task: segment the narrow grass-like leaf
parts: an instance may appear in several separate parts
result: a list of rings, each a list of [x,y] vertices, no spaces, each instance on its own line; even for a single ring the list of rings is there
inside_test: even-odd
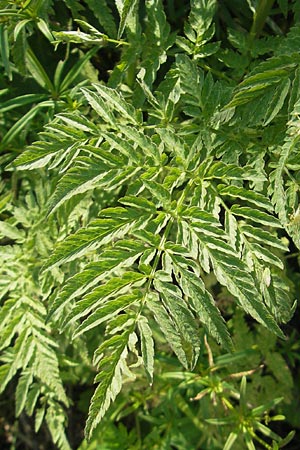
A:
[[[46,89],[49,93],[53,94],[55,93],[55,89],[53,84],[48,76],[48,75],[36,56],[30,47],[27,47],[26,56],[26,62],[28,69],[35,80],[42,88]]]
[[[12,80],[12,72],[10,63],[9,58],[9,52],[10,54],[9,47],[8,32],[7,27],[5,23],[1,23],[0,26],[0,51],[2,58],[3,63],[5,70],[6,73],[10,81]]]
[[[3,113],[16,108],[32,103],[40,102],[47,99],[48,97],[47,95],[43,94],[26,94],[24,95],[18,96],[6,101],[1,104],[0,108],[0,112],[2,112]]]
[[[75,63],[64,78],[60,84],[58,89],[61,94],[65,92],[76,79],[80,74],[84,67],[90,59],[94,56],[98,49],[96,45],[86,53],[79,61]]]
[[[53,102],[49,100],[50,101],[46,101],[39,103],[31,108],[30,110],[15,123],[14,124],[4,136],[1,142],[1,147],[5,146],[13,140],[29,123],[37,114],[45,108],[48,108],[53,106]]]

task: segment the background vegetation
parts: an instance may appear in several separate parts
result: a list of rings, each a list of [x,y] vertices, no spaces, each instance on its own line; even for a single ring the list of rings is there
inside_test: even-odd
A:
[[[0,349],[0,443],[1,449],[202,449],[296,449],[300,448],[299,335],[299,312],[295,301],[299,296],[299,227],[300,3],[296,0],[193,0],[189,1],[135,0],[0,0],[0,122],[1,126],[0,163]]]

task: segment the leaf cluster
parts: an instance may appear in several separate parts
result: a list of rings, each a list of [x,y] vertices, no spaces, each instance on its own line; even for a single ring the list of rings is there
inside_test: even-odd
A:
[[[8,97],[0,108],[0,114],[9,113],[2,143],[3,153],[45,108],[52,108],[44,127],[7,168],[12,174],[10,191],[2,187],[0,233],[3,252],[1,295],[1,390],[16,377],[16,416],[25,410],[29,416],[35,414],[36,432],[45,418],[54,443],[61,449],[70,448],[65,432],[66,410],[70,404],[62,380],[65,376],[76,384],[81,377],[88,380],[94,375],[96,387],[91,398],[85,432],[87,439],[91,439],[96,429],[126,403],[125,393],[145,377],[150,386],[155,386],[157,372],[165,369],[159,358],[177,358],[183,368],[175,373],[184,380],[183,391],[168,387],[176,399],[179,423],[183,414],[202,435],[196,448],[233,448],[237,443],[253,450],[255,441],[267,448],[279,448],[288,442],[270,429],[264,415],[278,406],[280,393],[267,402],[255,395],[255,381],[246,389],[246,377],[254,373],[242,367],[241,384],[228,384],[225,378],[215,374],[219,369],[205,335],[209,335],[227,353],[222,366],[244,358],[249,365],[252,355],[238,344],[247,337],[240,311],[261,325],[261,335],[285,340],[284,327],[296,312],[295,287],[289,275],[288,256],[290,247],[299,248],[299,56],[300,29],[296,22],[285,34],[276,32],[271,1],[267,8],[262,1],[236,15],[240,25],[235,27],[228,1],[221,6],[214,0],[189,1],[182,32],[172,27],[171,3],[165,8],[162,0],[101,2],[68,0],[61,2],[78,29],[57,30],[49,12],[55,15],[58,2],[30,2],[0,8],[2,63],[11,82],[14,64],[9,59],[9,42],[16,44],[22,35],[24,67],[15,66],[19,76],[26,67],[40,91]],[[65,60],[58,60],[50,75],[40,61],[29,36],[37,30],[59,50],[65,46]],[[98,79],[91,64],[103,49],[119,51],[119,58],[105,81]],[[186,448],[185,435],[157,432],[157,428],[145,438],[145,445],[154,446],[161,438],[160,448]],[[277,381],[285,362],[272,344],[263,355]],[[209,439],[199,416],[213,425],[229,425],[230,433]],[[210,410],[217,400],[221,416],[225,406],[232,415],[214,418],[203,415],[202,404]],[[201,403],[196,413],[188,401],[187,386],[205,386],[199,394],[188,394]],[[297,16],[296,6],[280,1],[280,14]],[[129,433],[119,424],[118,431],[131,442],[142,441],[141,435]],[[287,370],[281,393],[291,395],[291,376]],[[18,110],[30,105],[31,109],[8,128]],[[268,36],[260,36],[266,22],[275,31]],[[259,386],[266,390],[270,379],[257,377]],[[24,180],[32,175],[33,181],[22,181],[20,188],[13,183],[13,176]],[[210,363],[203,372],[203,355],[206,351]],[[158,418],[143,415],[143,420],[155,423]],[[228,23],[225,28],[220,19],[225,11]],[[90,67],[89,78],[82,81],[86,68]],[[77,54],[75,64],[70,53],[73,48]],[[110,423],[109,433],[115,432],[115,426]],[[3,163],[13,160],[5,154]],[[165,424],[172,419],[164,415]],[[70,367],[77,367],[72,376]]]

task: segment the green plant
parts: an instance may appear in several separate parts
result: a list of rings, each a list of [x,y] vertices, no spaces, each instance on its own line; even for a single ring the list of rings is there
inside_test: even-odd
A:
[[[1,229],[6,255],[24,252],[10,271],[5,263],[1,272],[12,277],[2,293],[2,347],[1,385],[4,387],[20,371],[17,389],[17,415],[25,408],[32,416],[36,405],[30,393],[35,389],[35,402],[39,402],[34,418],[38,429],[44,413],[54,442],[61,448],[70,448],[65,435],[66,408],[70,404],[63,389],[60,371],[66,370],[66,385],[91,377],[94,371],[97,385],[90,403],[85,433],[89,440],[102,420],[108,420],[107,442],[117,426],[135,448],[187,448],[186,435],[174,432],[171,415],[160,422],[154,413],[145,420],[159,425],[152,433],[134,432],[115,424],[116,418],[129,416],[145,403],[132,392],[129,396],[131,382],[136,379],[146,389],[142,380],[144,372],[150,386],[155,383],[155,369],[163,371],[169,365],[158,362],[162,354],[174,363],[174,354],[185,370],[178,369],[174,378],[184,380],[184,394],[169,386],[169,393],[174,393],[179,423],[183,416],[193,423],[198,436],[191,437],[197,448],[232,448],[244,432],[245,444],[250,449],[254,448],[253,438],[266,448],[282,448],[293,437],[291,432],[285,440],[268,428],[269,409],[278,408],[278,399],[271,398],[267,403],[257,398],[246,400],[246,378],[243,377],[239,392],[236,385],[229,384],[214,365],[210,348],[203,336],[207,332],[225,351],[234,353],[227,357],[226,365],[245,356],[248,365],[251,360],[251,351],[238,355],[234,351],[243,332],[234,320],[241,309],[276,336],[285,339],[280,324],[287,324],[296,309],[294,281],[289,277],[287,256],[291,243],[299,249],[299,55],[300,25],[292,26],[286,36],[260,37],[273,2],[259,1],[247,34],[245,29],[231,28],[225,30],[228,36],[222,40],[222,26],[218,25],[217,3],[212,0],[191,1],[189,14],[181,35],[176,36],[169,24],[161,0],[149,0],[139,7],[136,1],[115,2],[120,17],[118,32],[114,13],[105,9],[105,20],[100,23],[111,37],[85,21],[79,21],[84,31],[56,31],[55,41],[89,45],[112,42],[120,45],[120,60],[111,71],[107,84],[98,81],[75,90],[81,101],[74,109],[64,107],[46,125],[38,140],[29,146],[8,168],[32,171],[34,180],[47,173],[46,193],[36,216],[30,212],[35,210],[35,202],[29,203],[21,187],[21,199],[13,199],[4,190]],[[230,432],[209,439],[199,416],[213,425],[229,425]],[[63,95],[95,51],[93,47],[70,71]],[[218,415],[223,415],[224,404],[229,411],[228,417],[207,418],[201,407],[219,399]],[[198,399],[200,404],[195,417],[196,406],[190,407],[186,391],[190,386],[206,386]],[[48,225],[47,243],[41,254],[31,239],[42,238]],[[25,222],[16,204],[27,202],[30,222]],[[34,320],[29,312],[31,302],[24,303],[30,292],[36,300]],[[284,367],[272,342],[268,349],[279,365]],[[241,369],[242,375],[252,375],[259,366]],[[201,369],[205,350],[210,362],[204,373]],[[281,2],[281,8],[292,12],[297,8]],[[25,285],[19,275],[25,265],[27,273]],[[45,80],[44,72],[36,63],[38,78]],[[52,378],[47,378],[49,364],[55,364]],[[258,431],[274,442],[270,444],[257,434]],[[283,392],[290,394],[291,385],[283,386]],[[76,367],[74,379],[67,367]],[[40,184],[34,184],[33,192],[40,192]],[[122,386],[129,394],[122,399]],[[81,7],[78,2],[73,2],[73,10]],[[263,378],[257,378],[260,386],[265,386]]]

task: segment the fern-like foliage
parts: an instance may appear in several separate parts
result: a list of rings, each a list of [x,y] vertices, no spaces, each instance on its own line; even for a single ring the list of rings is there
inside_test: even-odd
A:
[[[12,218],[0,222],[0,238],[9,240],[11,245],[1,246],[1,285],[0,296],[2,305],[0,313],[0,341],[1,355],[0,378],[1,394],[14,377],[18,374],[18,381],[16,387],[15,413],[18,418],[24,410],[30,416],[34,416],[35,432],[39,430],[45,419],[54,442],[60,448],[66,450],[70,449],[65,433],[66,421],[66,407],[70,406],[61,377],[59,362],[58,347],[50,325],[46,323],[47,310],[42,298],[48,294],[42,290],[38,283],[37,274],[38,268],[34,266],[35,254],[42,258],[47,255],[57,234],[56,225],[50,220],[47,237],[35,222],[46,214],[39,214],[45,203],[46,191],[45,187],[40,183],[35,186],[38,199],[35,198],[33,192],[29,191],[26,199],[27,207],[17,205],[14,209]],[[50,289],[52,276],[48,273],[46,283]]]
[[[154,319],[172,350],[186,369],[195,367],[199,352],[201,326],[227,349],[233,348],[225,320],[212,293],[205,283],[208,274],[212,274],[244,311],[277,335],[284,336],[277,322],[288,322],[293,311],[289,290],[284,280],[283,256],[287,249],[287,238],[282,238],[284,226],[298,245],[298,212],[289,220],[290,211],[297,206],[297,181],[292,172],[299,170],[299,158],[296,151],[298,114],[298,59],[286,54],[283,46],[273,58],[257,66],[234,91],[225,81],[215,81],[210,73],[205,75],[197,60],[217,52],[219,44],[206,44],[214,35],[213,18],[215,2],[210,0],[200,2],[207,16],[198,15],[199,2],[191,2],[191,14],[185,29],[185,36],[177,44],[186,52],[179,55],[162,82],[153,90],[156,75],[172,42],[161,0],[146,1],[148,24],[156,24],[152,37],[161,38],[150,58],[146,50],[140,63],[138,81],[133,90],[112,87],[123,81],[121,68],[114,72],[108,86],[98,83],[81,90],[90,113],[61,113],[47,126],[40,139],[15,160],[15,166],[22,169],[55,168],[59,171],[58,184],[48,204],[49,212],[54,215],[71,201],[75,204],[88,193],[100,190],[111,193],[110,200],[85,227],[59,241],[43,269],[48,271],[79,259],[78,271],[64,283],[51,305],[48,318],[55,321],[62,330],[72,330],[74,340],[96,328],[106,329],[95,350],[93,363],[98,371],[95,380],[97,386],[91,402],[85,434],[89,437],[126,382],[133,379],[142,365],[151,384],[154,371],[154,339],[150,323]],[[49,389],[54,389],[54,382],[42,378],[34,359],[37,349],[25,335],[34,340],[34,322],[45,309],[24,316],[25,301],[13,313],[23,317],[24,330],[13,346],[14,355],[24,354],[22,344],[32,348],[25,361],[20,357],[15,371],[23,367],[22,386],[29,386],[31,377],[40,377]],[[290,94],[290,120],[284,146],[274,146],[274,138],[263,132],[272,121],[282,121]],[[119,36],[128,28],[128,36],[137,25],[128,14],[135,9],[135,1],[118,2],[120,15]],[[51,355],[52,343],[44,329],[40,341]],[[264,157],[262,139],[269,140],[268,153],[270,161],[268,167]],[[133,53],[125,49],[128,66]],[[259,97],[259,111],[252,110]]]

